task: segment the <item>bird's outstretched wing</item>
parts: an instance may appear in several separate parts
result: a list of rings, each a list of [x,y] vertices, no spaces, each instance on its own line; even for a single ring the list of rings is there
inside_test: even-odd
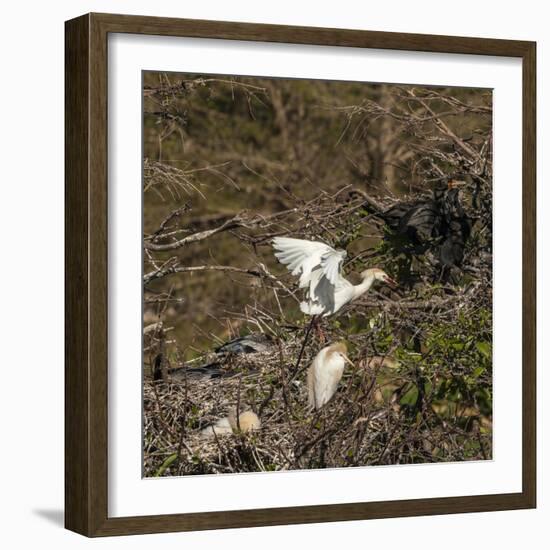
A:
[[[275,254],[279,261],[285,265],[293,275],[300,275],[300,287],[305,288],[310,284],[314,271],[321,269],[322,273],[329,281],[332,285],[336,285],[340,275],[340,270],[343,262],[347,254],[344,250],[337,250],[326,244],[321,242],[284,237],[277,237],[273,239],[273,247],[276,251]]]
[[[334,307],[334,298],[335,290],[343,284],[348,283],[342,278],[341,271],[343,262],[347,254],[344,250],[335,249],[325,243],[284,237],[277,237],[272,240],[277,259],[285,265],[293,275],[300,276],[299,284],[300,288],[308,288],[308,294],[309,304],[304,304],[303,311],[311,314],[332,311]]]

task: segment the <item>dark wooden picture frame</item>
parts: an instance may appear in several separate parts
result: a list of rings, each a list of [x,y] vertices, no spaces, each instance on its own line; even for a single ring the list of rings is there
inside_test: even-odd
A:
[[[66,203],[65,208],[66,264],[65,459],[65,524],[67,528],[87,536],[99,536],[321,522],[533,508],[536,504],[536,236],[536,146],[536,46],[534,42],[254,24],[103,14],[89,14],[66,22],[66,100],[65,171]],[[522,183],[523,241],[522,490],[517,493],[279,508],[131,517],[108,517],[108,422],[107,397],[108,363],[107,341],[108,311],[107,118],[107,41],[109,33],[120,33],[354,47],[513,57],[521,58],[523,70],[523,174]]]

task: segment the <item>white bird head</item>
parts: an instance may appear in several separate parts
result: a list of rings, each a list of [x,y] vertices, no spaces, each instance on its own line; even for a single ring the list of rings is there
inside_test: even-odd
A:
[[[362,272],[361,275],[362,279],[372,278],[377,281],[382,282],[393,288],[398,286],[397,282],[381,269],[377,268],[371,268]]]
[[[352,366],[354,365],[347,355],[347,346],[344,341],[340,341],[330,345],[327,351],[327,356],[330,354],[335,355],[341,358]]]

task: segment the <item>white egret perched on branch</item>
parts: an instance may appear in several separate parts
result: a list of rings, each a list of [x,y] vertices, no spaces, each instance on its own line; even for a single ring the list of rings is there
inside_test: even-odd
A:
[[[300,304],[301,311],[309,315],[322,315],[326,317],[335,313],[348,303],[358,298],[369,290],[377,280],[393,287],[397,286],[396,282],[382,270],[378,268],[367,269],[361,273],[362,283],[353,286],[342,274],[342,266],[347,254],[345,250],[335,249],[322,242],[283,237],[275,237],[272,242],[275,254],[279,261],[284,264],[293,275],[299,275],[299,288],[307,288],[307,300]]]
[[[398,285],[389,275],[379,268],[370,268],[361,273],[362,282],[355,286],[342,276],[342,266],[347,254],[345,250],[335,249],[322,242],[283,237],[275,237],[272,242],[276,257],[294,275],[299,277],[299,286],[306,289],[306,301],[301,302],[300,307],[305,314],[313,316],[305,336],[298,358],[296,368],[298,368],[308,338],[316,316],[321,315],[325,317],[334,314],[347,304],[365,294],[377,280],[393,287]]]
[[[313,409],[319,409],[327,403],[335,393],[344,371],[345,363],[353,364],[347,356],[347,347],[345,342],[337,342],[320,350],[308,370],[307,379],[309,406]]]

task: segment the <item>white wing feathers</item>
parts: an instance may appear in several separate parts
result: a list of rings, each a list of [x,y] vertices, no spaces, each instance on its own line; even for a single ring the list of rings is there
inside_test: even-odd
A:
[[[275,255],[281,263],[287,266],[288,270],[295,276],[300,275],[300,288],[306,288],[309,284],[312,271],[316,266],[320,265],[322,255],[333,250],[331,247],[323,243],[284,237],[277,237],[273,239],[273,246],[276,251]]]
[[[332,285],[337,286],[338,283],[341,276],[340,271],[344,260],[347,254],[344,250],[337,250],[327,247],[331,249],[321,256],[321,260],[320,264],[323,272]]]
[[[341,275],[342,264],[347,254],[344,250],[337,250],[321,242],[282,237],[277,237],[272,240],[276,258],[284,264],[293,275],[300,276],[299,283],[300,288],[308,288],[307,296],[309,301],[301,304],[302,312],[310,314],[316,314],[332,312],[335,306],[334,299],[335,291],[343,285],[349,284]]]

